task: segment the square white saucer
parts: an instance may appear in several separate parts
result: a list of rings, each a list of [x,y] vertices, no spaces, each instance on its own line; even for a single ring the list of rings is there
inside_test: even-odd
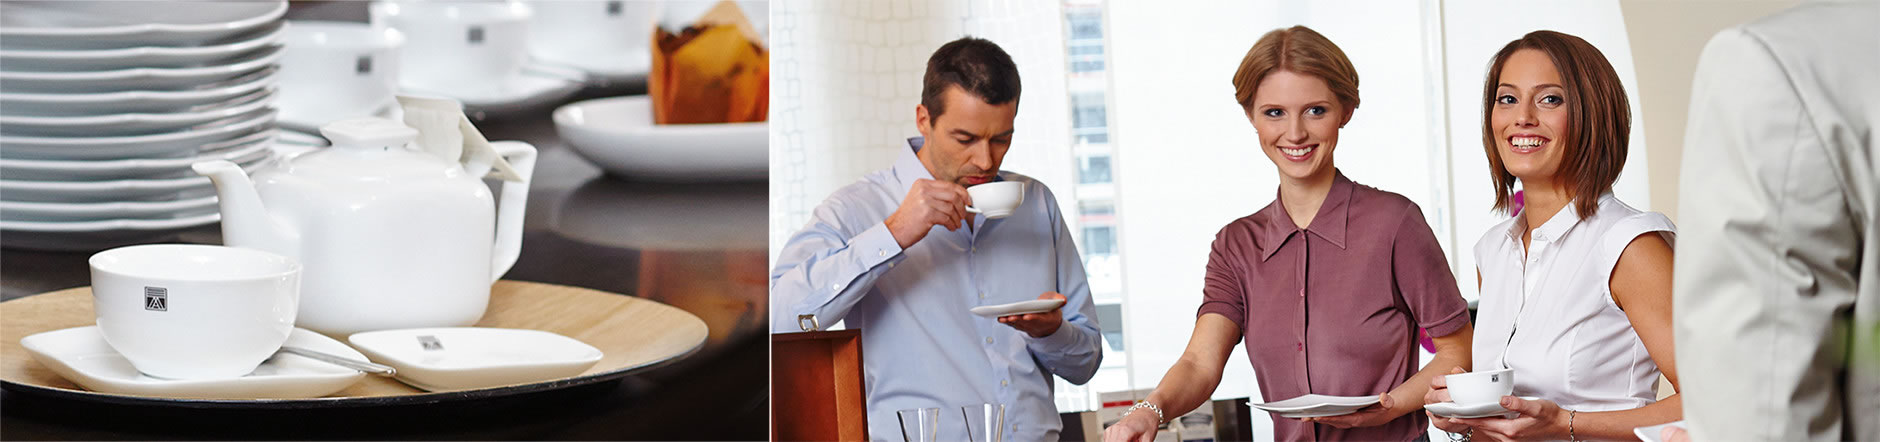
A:
[[[348,337],[348,341],[375,362],[396,367],[398,381],[428,391],[452,391],[504,386],[575,377],[602,360],[603,354],[599,349],[575,339],[546,331],[479,327],[443,327],[376,331],[357,333]]]
[[[86,326],[33,334],[21,340],[21,344],[34,358],[57,374],[88,390],[104,393],[172,398],[215,399],[285,399],[322,397],[350,387],[364,376],[362,372],[294,355],[278,354],[264,362],[252,374],[230,379],[180,380],[153,378],[140,373],[108,344],[98,326]],[[297,327],[290,335],[285,345],[300,347],[351,358],[364,359],[364,355],[331,338]]]

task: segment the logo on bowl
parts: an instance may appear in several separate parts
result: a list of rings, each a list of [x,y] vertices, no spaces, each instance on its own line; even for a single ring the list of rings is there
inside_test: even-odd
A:
[[[1490,382],[1499,382],[1499,375],[1498,373],[1496,374],[1491,374],[1490,377]]]
[[[151,287],[147,286],[144,290],[144,306],[146,310],[153,311],[167,311],[167,288],[161,287]]]

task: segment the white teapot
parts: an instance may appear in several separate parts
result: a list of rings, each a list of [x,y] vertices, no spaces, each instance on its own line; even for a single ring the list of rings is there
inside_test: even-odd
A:
[[[333,147],[292,157],[255,171],[252,182],[236,164],[225,161],[197,163],[192,168],[213,181],[218,193],[225,245],[268,251],[297,258],[303,265],[302,297],[296,326],[336,336],[371,330],[473,325],[487,309],[491,284],[509,270],[518,258],[530,175],[535,162],[536,148],[520,142],[500,142],[489,145],[515,168],[522,182],[503,182],[500,212],[480,172],[491,170],[491,157],[473,157],[461,163],[409,147],[419,132],[398,122],[375,117],[336,121],[322,127],[320,133],[333,142]]]

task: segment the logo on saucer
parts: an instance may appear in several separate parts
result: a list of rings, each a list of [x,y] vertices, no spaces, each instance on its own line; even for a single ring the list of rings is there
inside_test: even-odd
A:
[[[145,287],[144,294],[144,309],[152,311],[167,311],[167,288],[159,287]]]
[[[1499,382],[1499,374],[1491,374],[1490,382]]]

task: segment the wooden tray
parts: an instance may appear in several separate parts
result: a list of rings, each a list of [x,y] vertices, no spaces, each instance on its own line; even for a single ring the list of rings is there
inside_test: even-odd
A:
[[[493,285],[489,310],[477,326],[543,330],[569,336],[601,349],[605,357],[580,376],[543,382],[475,390],[431,393],[419,390],[392,379],[370,376],[330,397],[285,400],[221,399],[180,399],[100,393],[84,390],[41,365],[20,344],[20,339],[37,333],[96,324],[89,287],[69,289],[0,302],[0,385],[11,391],[104,402],[200,408],[318,408],[374,406],[427,403],[485,398],[564,388],[611,380],[680,359],[697,351],[705,342],[709,331],[703,321],[686,311],[654,301],[577,287],[504,280]]]

